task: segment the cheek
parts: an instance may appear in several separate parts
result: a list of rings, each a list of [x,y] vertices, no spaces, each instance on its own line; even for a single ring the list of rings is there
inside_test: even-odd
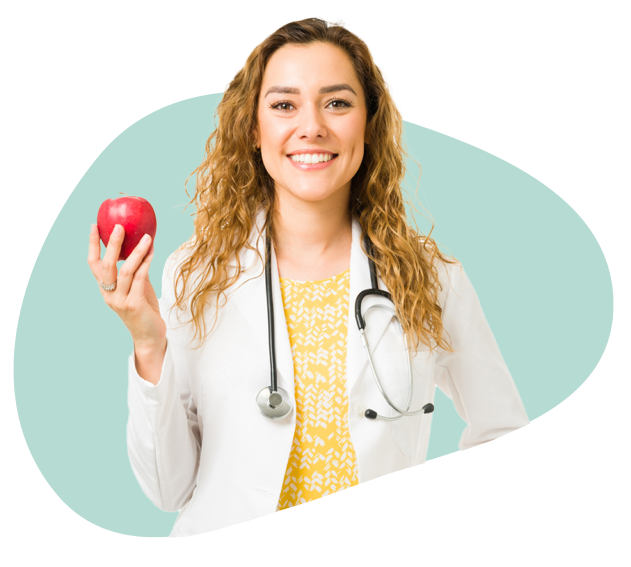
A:
[[[363,147],[366,127],[365,120],[359,119],[355,119],[352,123],[348,125],[349,132],[352,132],[352,139],[355,144]]]
[[[267,146],[270,152],[277,152],[282,151],[286,142],[288,136],[287,127],[276,124],[267,124],[263,123],[261,126],[261,140],[263,144]]]
[[[264,142],[260,150],[261,158],[264,167],[267,172],[271,175],[273,171],[274,165],[270,157],[269,152],[266,147]]]
[[[363,155],[364,149],[365,130],[363,122],[358,122],[355,126],[354,133],[352,141],[354,148],[354,155]]]

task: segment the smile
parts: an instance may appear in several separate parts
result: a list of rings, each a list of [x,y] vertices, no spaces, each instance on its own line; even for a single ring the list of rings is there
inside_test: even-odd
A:
[[[293,161],[297,162],[308,163],[316,163],[328,161],[333,158],[336,154],[324,153],[316,153],[312,154],[308,153],[302,153],[300,154],[290,154],[289,157],[291,157]]]
[[[309,154],[299,154],[301,155],[286,156],[295,168],[306,171],[320,170],[329,167],[333,161],[337,158],[337,154],[332,155],[328,154],[322,155],[322,157],[316,154],[313,155]],[[316,159],[315,163],[311,163],[313,157]],[[295,161],[300,159],[305,159],[305,161]]]

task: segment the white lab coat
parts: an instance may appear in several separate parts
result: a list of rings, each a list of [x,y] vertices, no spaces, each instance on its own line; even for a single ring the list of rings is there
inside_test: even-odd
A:
[[[144,493],[160,510],[180,511],[170,536],[192,535],[207,532],[274,512],[278,502],[295,431],[295,408],[284,420],[270,421],[258,411],[255,396],[270,381],[266,292],[263,267],[254,251],[241,250],[242,265],[249,268],[229,291],[227,303],[220,308],[215,329],[198,351],[187,347],[193,326],[179,326],[175,308],[170,315],[166,311],[173,304],[173,271],[180,257],[174,254],[165,262],[160,310],[167,324],[167,349],[159,382],[155,386],[137,376],[133,353],[129,358],[129,370],[127,443],[131,467]],[[443,289],[439,298],[443,311],[443,322],[456,352],[430,352],[425,346],[413,354],[413,411],[434,400],[435,385],[454,401],[456,410],[467,424],[458,448],[466,449],[498,437],[529,423],[523,404],[484,315],[474,289],[459,265],[438,266]],[[353,218],[347,353],[348,428],[358,461],[359,483],[426,461],[432,414],[408,417],[392,422],[364,418],[364,411],[369,407],[384,415],[395,415],[377,389],[354,317],[355,298],[363,290],[371,287],[368,259],[361,248],[361,226]],[[407,398],[408,380],[401,333],[386,311],[374,308],[367,316],[366,336],[383,383],[394,402],[404,404]],[[294,368],[275,255],[272,251],[272,277],[278,386],[288,392],[294,408]],[[264,255],[263,215],[259,212],[254,229],[252,243]],[[383,297],[369,296],[364,299],[363,312],[375,303],[393,306]],[[214,306],[205,317],[210,329]],[[388,289],[379,277],[379,289]]]

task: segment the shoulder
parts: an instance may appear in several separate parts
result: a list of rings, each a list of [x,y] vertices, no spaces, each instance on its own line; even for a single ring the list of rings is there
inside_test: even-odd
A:
[[[163,279],[168,279],[173,281],[176,273],[185,261],[194,253],[195,245],[195,236],[192,236],[167,257],[163,270]]]
[[[464,275],[464,270],[461,262],[452,256],[440,253],[434,240],[421,236],[419,239],[420,249],[426,260],[426,265],[431,266],[435,269],[439,287],[439,300],[442,305],[450,291]]]
[[[421,249],[426,259],[428,264],[432,264],[440,274],[441,278],[450,275],[455,270],[462,270],[462,265],[459,260],[447,254],[438,251],[434,243],[430,248],[422,245]]]
[[[180,270],[182,265],[190,256],[194,250],[194,237],[191,237],[176,250],[169,255],[165,261],[162,273],[162,298],[173,304],[176,290],[175,285],[177,279],[177,275]],[[179,292],[182,288],[182,279],[180,279],[178,287]]]

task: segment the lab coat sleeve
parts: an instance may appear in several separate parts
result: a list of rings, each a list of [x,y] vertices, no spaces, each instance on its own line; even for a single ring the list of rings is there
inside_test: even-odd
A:
[[[452,400],[459,415],[467,423],[458,445],[461,451],[494,439],[528,424],[529,420],[517,389],[484,314],[476,292],[460,264],[448,264],[443,269],[445,274],[443,311],[442,315],[443,325],[454,352],[440,350],[436,360],[436,385]]]
[[[156,386],[140,377],[136,370],[134,352],[130,355],[128,363],[128,398],[129,416],[127,426],[127,447],[131,467],[145,495],[160,509],[170,512],[180,510],[191,497],[196,481],[201,441],[196,408],[192,398],[183,358],[174,354],[180,350],[175,347],[176,342],[167,311],[174,302],[173,283],[174,264],[172,255],[165,264],[162,281],[162,295],[159,301],[161,314],[167,325],[167,347],[159,381]]]

